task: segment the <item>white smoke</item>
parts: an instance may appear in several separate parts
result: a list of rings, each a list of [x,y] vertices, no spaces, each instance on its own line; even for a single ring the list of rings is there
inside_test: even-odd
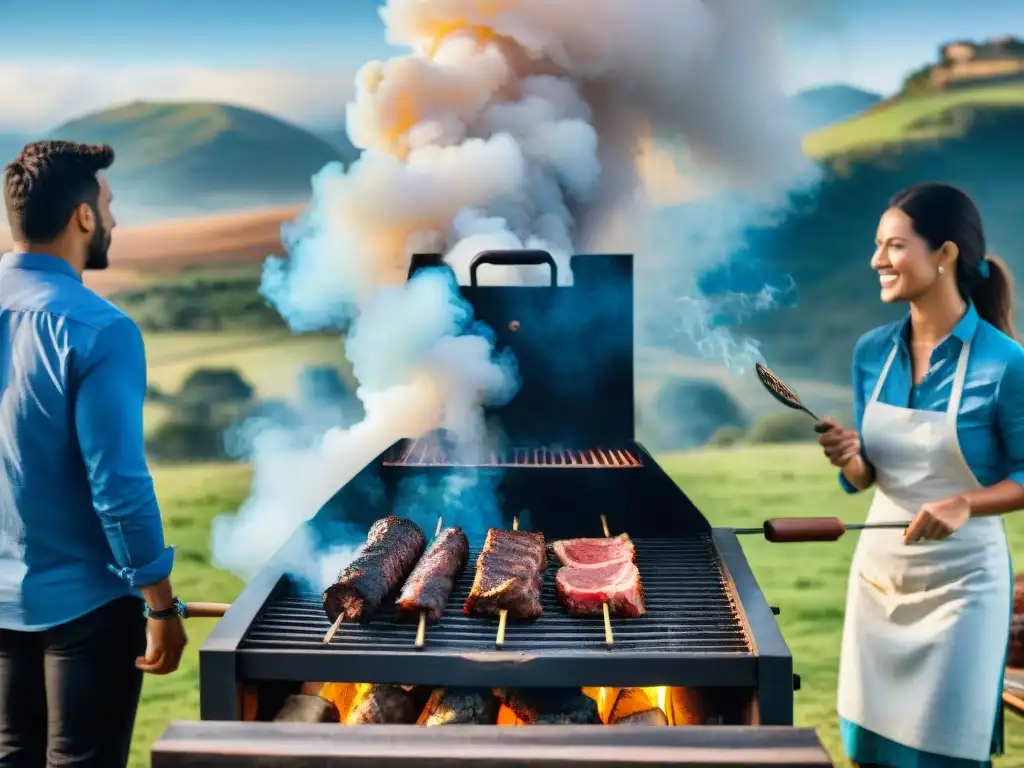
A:
[[[390,0],[381,11],[390,44],[409,47],[409,55],[366,64],[358,74],[356,101],[348,107],[348,134],[365,153],[349,170],[329,165],[314,179],[312,204],[302,218],[283,233],[290,259],[266,263],[263,291],[296,331],[350,324],[346,349],[359,382],[367,419],[350,429],[329,431],[319,445],[298,452],[275,441],[256,452],[252,494],[237,516],[221,518],[214,529],[213,550],[217,563],[246,575],[261,566],[292,530],[393,442],[444,425],[465,450],[484,440],[481,405],[509,398],[518,387],[512,362],[493,358],[490,341],[469,325],[468,308],[444,276],[426,274],[406,283],[410,255],[419,250],[444,252],[460,283],[468,282],[468,261],[483,249],[540,248],[554,255],[562,281],[572,281],[567,257],[607,239],[612,217],[637,201],[637,160],[642,143],[657,135],[680,142],[700,183],[779,192],[805,171],[799,138],[776,80],[766,2],[750,0]],[[538,270],[481,271],[482,282],[532,282],[547,276]]]

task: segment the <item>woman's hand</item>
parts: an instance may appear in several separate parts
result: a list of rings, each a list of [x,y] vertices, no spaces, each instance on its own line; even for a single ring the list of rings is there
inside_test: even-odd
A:
[[[830,462],[839,469],[843,469],[853,460],[860,457],[861,445],[859,434],[856,430],[847,429],[839,425],[835,420],[827,418],[820,423],[831,428],[823,432],[819,438],[819,442]]]
[[[970,519],[972,511],[970,503],[962,496],[957,496],[924,505],[904,532],[904,543],[908,544],[923,540],[938,541],[946,539],[958,530]]]

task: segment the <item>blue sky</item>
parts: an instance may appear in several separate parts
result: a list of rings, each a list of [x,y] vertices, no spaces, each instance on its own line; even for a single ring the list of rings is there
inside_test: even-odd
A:
[[[31,0],[0,0],[0,28],[6,32],[0,55],[0,131],[41,130],[82,113],[114,103],[143,98],[217,99],[249,104],[311,124],[340,123],[356,69],[366,60],[391,55],[377,11],[377,0]],[[897,88],[905,73],[934,58],[939,43],[956,38],[979,39],[1000,34],[1024,34],[1024,0],[771,0],[784,6],[784,86],[791,91],[823,83],[846,82],[886,93]],[[19,39],[11,30],[31,30],[37,33]]]

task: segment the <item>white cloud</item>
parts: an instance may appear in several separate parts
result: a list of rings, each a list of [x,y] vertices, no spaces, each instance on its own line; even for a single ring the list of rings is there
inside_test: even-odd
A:
[[[19,132],[45,131],[67,120],[104,108],[137,100],[216,101],[255,108],[303,123],[340,123],[344,117],[345,105],[355,90],[352,72],[341,72],[238,69],[219,69],[206,67],[156,66],[121,68],[69,61],[33,61],[0,59],[0,131]]]

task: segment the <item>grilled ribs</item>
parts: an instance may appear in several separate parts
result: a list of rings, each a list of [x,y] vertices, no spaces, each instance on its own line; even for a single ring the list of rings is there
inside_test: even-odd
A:
[[[443,529],[431,543],[425,554],[421,557],[406,582],[396,603],[396,621],[404,618],[417,619],[421,612],[426,614],[427,621],[432,624],[438,622],[442,616],[455,583],[467,564],[469,548],[468,540],[460,527]]]
[[[380,607],[385,598],[399,588],[410,573],[427,545],[424,535],[416,523],[393,516],[389,516],[374,523],[358,555],[339,574],[335,583],[326,589],[322,595],[324,609],[332,623],[341,615],[345,621],[368,622]]]
[[[518,619],[537,619],[543,612],[540,600],[540,588],[543,571],[547,564],[546,546],[543,534],[525,531],[492,529],[488,533],[476,564],[475,579],[463,610],[468,615],[498,616],[502,610],[507,610],[510,617]]]

